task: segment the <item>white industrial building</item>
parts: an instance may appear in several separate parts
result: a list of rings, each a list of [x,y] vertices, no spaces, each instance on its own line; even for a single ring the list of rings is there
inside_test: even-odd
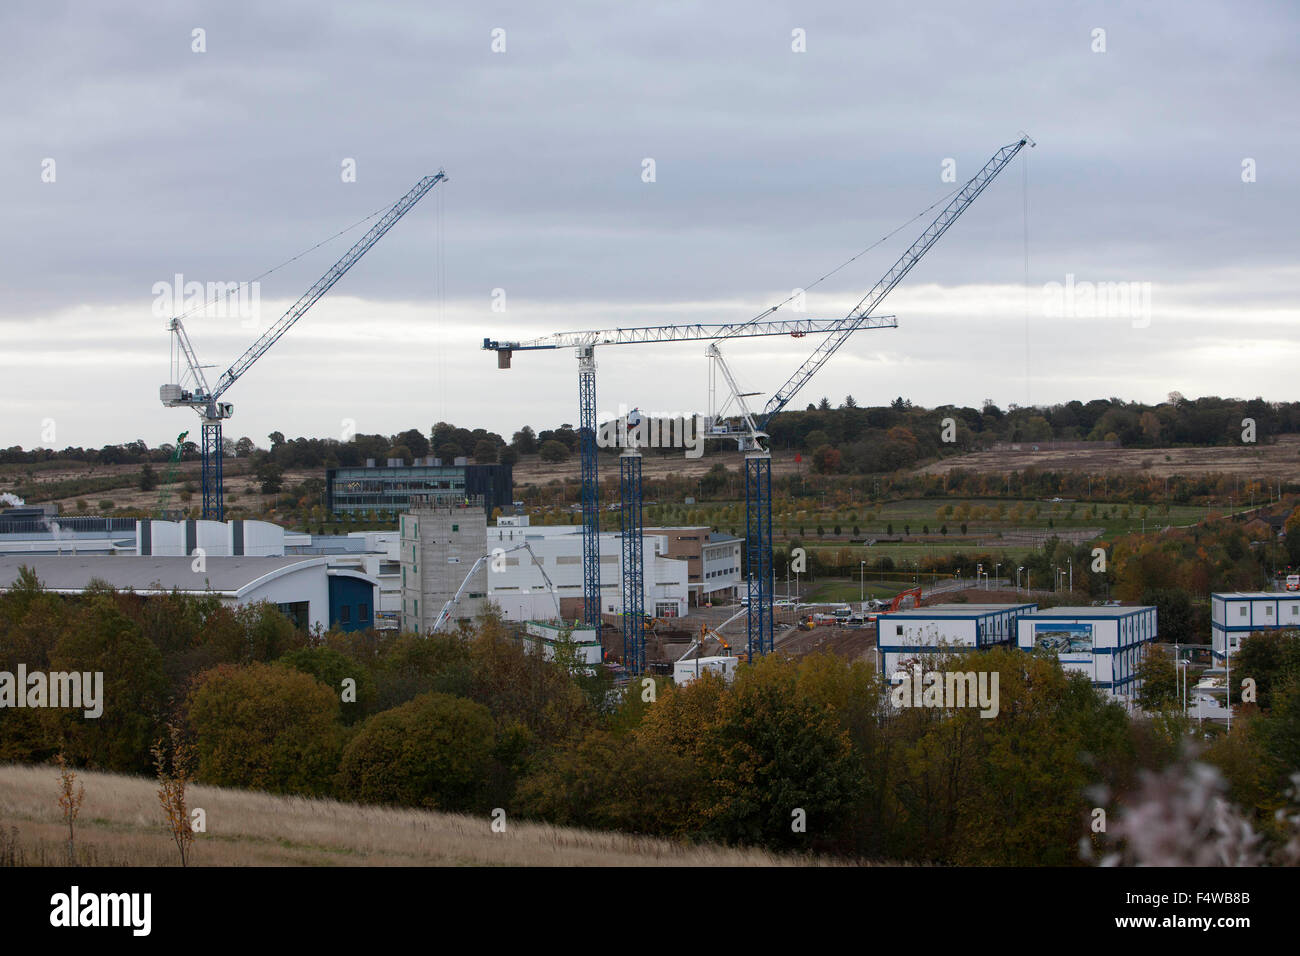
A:
[[[1155,640],[1158,632],[1156,608],[1151,606],[1077,606],[1052,608],[1020,615],[1017,624],[1017,644],[1023,650],[1040,650],[1055,654],[1065,671],[1086,674],[1095,687],[1118,697],[1131,697],[1140,686],[1136,674],[1145,645]]]
[[[9,557],[33,566],[32,558],[130,557],[183,559],[185,569],[201,554],[205,562],[218,558],[261,557],[323,557],[332,586],[328,616],[312,615],[312,620],[347,629],[362,627],[397,628],[400,605],[400,570],[397,560],[397,532],[357,532],[342,536],[295,533],[269,522],[240,519],[222,522],[193,519],[175,521],[71,516],[63,519],[50,515],[37,522],[25,522],[17,531],[0,526],[0,558]],[[134,589],[144,594],[150,581]]]
[[[1212,653],[1214,661],[1220,665],[1240,648],[1241,642],[1253,632],[1283,629],[1300,629],[1300,594],[1269,591],[1211,593],[1211,621]]]
[[[190,556],[41,555],[43,556],[0,556],[0,591],[11,589],[23,566],[31,568],[44,588],[51,593],[75,595],[84,593],[95,581],[145,597],[176,592],[193,595],[214,594],[226,605],[243,605],[270,601],[303,628],[331,627],[331,577],[354,578],[367,594],[375,582],[347,571],[332,571],[323,557],[214,556],[205,558],[199,567]]]
[[[556,617],[556,597],[560,598],[561,616],[567,619],[580,617],[583,596],[582,543],[581,528],[574,526],[531,526],[526,516],[504,516],[487,531],[487,552],[508,550],[526,542],[537,562],[526,549],[504,554],[488,565],[487,594],[508,620],[550,619]],[[673,617],[686,615],[689,601],[689,569],[687,560],[669,557],[667,536],[648,531],[644,536],[643,559],[644,611],[656,617]],[[621,534],[604,532],[600,536],[600,588],[602,613],[619,614],[622,609],[622,563]]]
[[[1021,615],[1034,611],[1037,604],[941,604],[880,614],[877,619],[877,643],[881,658],[881,673],[889,676],[906,669],[914,660],[924,660],[924,655],[967,652],[1013,642],[1015,638],[1015,622]]]

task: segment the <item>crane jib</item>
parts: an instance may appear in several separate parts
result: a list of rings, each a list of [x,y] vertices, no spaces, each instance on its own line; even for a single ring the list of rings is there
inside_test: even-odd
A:
[[[307,311],[398,221],[437,183],[445,179],[445,173],[441,172],[424,178],[392,206],[371,229],[360,239],[265,333],[223,374],[213,392],[212,399],[218,398],[245,372]]]
[[[856,317],[867,319],[887,295],[911,270],[934,244],[1030,140],[1026,137],[1001,148],[966,184],[849,314],[850,321]],[[858,326],[851,325],[824,339],[765,405],[759,427],[765,431],[770,420],[786,406],[807,382],[849,337]]]

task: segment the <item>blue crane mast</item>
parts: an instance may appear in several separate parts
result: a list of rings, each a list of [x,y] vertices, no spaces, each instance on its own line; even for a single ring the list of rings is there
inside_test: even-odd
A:
[[[1001,148],[963,187],[846,317],[843,327],[829,334],[771,397],[751,426],[750,434],[738,438],[739,449],[745,451],[746,503],[746,541],[748,609],[748,657],[773,650],[773,596],[771,522],[771,457],[766,445],[767,429],[772,419],[781,411],[848,339],[860,322],[867,321],[886,296],[904,278],[937,241],[1025,146],[1035,144],[1024,134],[1019,140]],[[715,344],[711,354],[726,369]]]
[[[738,323],[688,324],[561,332],[525,341],[501,341],[484,338],[482,349],[497,352],[499,369],[511,368],[513,352],[575,348],[579,367],[579,444],[581,467],[584,623],[601,634],[600,597],[599,501],[597,461],[595,382],[595,346],[714,340],[719,338],[788,335],[798,338],[810,334],[830,334],[846,328],[896,328],[895,316],[862,316],[851,319],[761,318]],[[641,461],[639,454],[620,457],[620,492],[623,521],[622,527],[625,658],[630,667],[644,666],[644,630],[639,616],[643,608],[641,525],[642,507]]]
[[[202,518],[223,521],[222,422],[233,415],[233,404],[219,401],[226,391],[327,292],[435,185],[446,180],[445,172],[440,170],[435,174],[424,177],[380,217],[373,227],[362,237],[255,342],[223,373],[214,389],[210,388],[181,318],[173,317],[168,324],[172,336],[172,381],[160,387],[160,399],[165,407],[191,407],[199,414],[202,426]]]

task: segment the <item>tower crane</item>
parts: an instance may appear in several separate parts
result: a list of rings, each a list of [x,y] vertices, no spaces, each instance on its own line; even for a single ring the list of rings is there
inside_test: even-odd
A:
[[[825,337],[768,401],[759,415],[746,417],[747,433],[737,438],[740,449],[746,452],[746,567],[748,598],[748,656],[769,653],[774,644],[772,611],[773,581],[771,530],[771,460],[766,441],[769,424],[845,342],[857,327],[854,322],[868,320],[880,303],[1023,148],[1036,145],[1023,133],[1020,139],[999,149],[963,187],[845,318],[845,325]],[[744,404],[715,342],[709,353],[720,364],[737,399]]]
[[[788,335],[795,338],[869,328],[897,328],[896,317],[863,315],[840,319],[782,318],[711,324],[684,324],[559,332],[525,341],[499,341],[484,337],[482,349],[497,352],[498,369],[510,369],[514,352],[574,348],[578,359],[579,379],[579,440],[581,467],[584,623],[600,633],[601,624],[600,609],[599,500],[598,491],[595,388],[596,346],[644,344],[683,341],[706,341],[722,338]],[[641,473],[639,454],[620,456],[620,484],[623,512],[624,548],[627,560],[636,563],[636,580],[628,581],[629,567],[623,567],[625,592],[640,591],[641,565],[635,561],[641,547],[630,542],[640,527]],[[629,632],[631,617],[625,604],[625,655],[636,662],[644,639],[642,631]]]
[[[373,227],[360,239],[258,339],[222,374],[215,387],[209,387],[203,365],[199,362],[181,317],[172,317],[168,327],[172,337],[171,380],[160,387],[160,400],[165,407],[191,407],[199,415],[201,422],[202,517],[220,521],[224,517],[222,474],[222,422],[233,415],[234,405],[220,400],[227,390],[327,292],[399,220],[435,185],[446,180],[445,172],[440,170],[435,174],[424,177],[380,217]]]

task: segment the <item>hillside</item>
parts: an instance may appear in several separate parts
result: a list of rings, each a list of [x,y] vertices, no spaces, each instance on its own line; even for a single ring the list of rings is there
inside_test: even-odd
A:
[[[1043,471],[1075,471],[1097,475],[1146,473],[1161,477],[1179,475],[1186,477],[1209,474],[1235,475],[1253,480],[1265,479],[1292,482],[1300,479],[1300,435],[1280,435],[1274,444],[1151,448],[1113,448],[1099,445],[1095,450],[1050,450],[1032,451],[1032,443],[1024,443],[1015,451],[982,451],[944,458],[916,470],[923,474],[945,474],[960,469],[978,473],[1001,474],[1033,468]]]
[[[508,821],[506,833],[493,833],[487,818],[422,811],[382,808],[193,785],[188,803],[207,812],[207,834],[197,834],[191,863],[200,866],[287,865],[418,866],[756,866],[821,864],[808,858],[778,857],[762,851],[680,846],[664,840]],[[169,833],[164,828],[154,780],[104,773],[81,772],[77,780],[85,786],[85,798],[76,827],[79,863],[98,866],[178,865],[178,855]],[[0,765],[0,866],[6,863],[7,845],[15,842],[19,865],[65,865],[67,831],[57,804],[57,768]]]

